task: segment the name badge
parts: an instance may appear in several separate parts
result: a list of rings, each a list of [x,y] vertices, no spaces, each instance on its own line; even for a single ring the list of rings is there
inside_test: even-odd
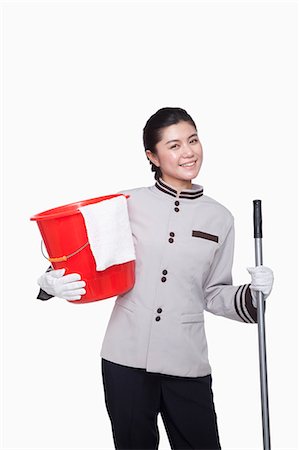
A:
[[[205,239],[214,241],[218,243],[219,237],[216,235],[211,234],[197,230],[192,230],[192,236],[194,237],[198,237],[203,238]]]

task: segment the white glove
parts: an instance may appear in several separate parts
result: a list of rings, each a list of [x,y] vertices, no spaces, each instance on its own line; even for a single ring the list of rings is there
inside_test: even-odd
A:
[[[69,274],[64,276],[65,269],[52,270],[43,274],[37,281],[38,285],[47,293],[54,296],[68,300],[80,300],[82,295],[83,295],[87,292],[82,288],[86,285],[85,281],[78,281],[82,279],[81,278],[80,274],[75,273]]]
[[[257,299],[258,295],[257,292],[260,291],[263,293],[263,299],[265,300],[269,295],[272,289],[274,280],[273,271],[269,268],[262,265],[254,267],[248,267],[247,270],[251,275],[252,279],[250,287],[251,292],[253,301],[252,302],[254,307],[257,308]]]

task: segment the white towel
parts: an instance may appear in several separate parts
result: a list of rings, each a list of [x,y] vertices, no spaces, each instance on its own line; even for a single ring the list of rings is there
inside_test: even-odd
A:
[[[81,207],[79,209],[83,216],[87,231],[88,238],[92,252],[96,262],[96,270],[101,271],[113,265],[120,264],[136,259],[132,233],[130,226],[127,204],[127,199],[123,194],[109,199]]]

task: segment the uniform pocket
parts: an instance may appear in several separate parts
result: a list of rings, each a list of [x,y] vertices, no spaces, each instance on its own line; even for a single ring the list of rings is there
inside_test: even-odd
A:
[[[220,238],[216,235],[211,234],[198,230],[192,230],[192,235],[193,237],[197,237],[209,240],[214,241],[218,243],[219,239]]]
[[[181,318],[181,323],[203,322],[204,320],[204,313],[202,312],[200,313],[182,313]]]

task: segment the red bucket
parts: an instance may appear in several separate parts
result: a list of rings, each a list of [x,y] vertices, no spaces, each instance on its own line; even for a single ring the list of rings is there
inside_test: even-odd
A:
[[[36,220],[49,256],[48,260],[52,263],[54,269],[66,268],[65,274],[76,273],[80,274],[82,280],[86,281],[86,294],[81,296],[81,300],[71,301],[75,303],[86,303],[101,300],[122,294],[129,290],[134,286],[135,278],[135,260],[130,261],[125,263],[111,266],[104,270],[100,271],[96,271],[96,263],[88,242],[88,238],[85,224],[83,216],[79,210],[80,207],[112,198],[123,194],[113,194],[69,204],[45,211],[35,215],[29,220]],[[128,198],[129,194],[124,196]]]

